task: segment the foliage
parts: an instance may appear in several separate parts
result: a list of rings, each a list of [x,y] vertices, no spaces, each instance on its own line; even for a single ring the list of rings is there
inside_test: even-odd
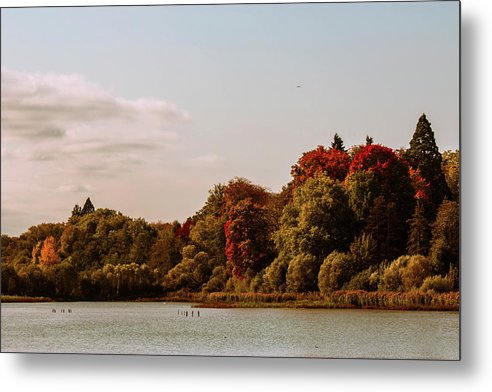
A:
[[[286,288],[286,277],[289,265],[290,258],[285,252],[281,252],[275,259],[265,270],[263,278],[264,282],[264,290],[268,292],[285,292]]]
[[[344,284],[349,281],[353,274],[354,270],[353,260],[349,254],[336,251],[334,251],[326,257],[321,266],[318,276],[318,284],[320,292],[324,295],[326,295],[332,291],[341,289]]]
[[[331,144],[331,148],[339,151],[346,152],[342,138],[337,134],[339,133],[335,133],[333,141]]]
[[[429,258],[427,258],[421,255],[415,255],[411,256],[405,255],[406,256],[401,256],[390,264],[385,270],[382,277],[381,287],[383,290],[394,291],[407,291],[419,288],[425,279],[432,274],[432,264]]]
[[[316,284],[318,271],[319,271],[319,262],[315,256],[308,254],[299,254],[291,260],[288,267],[286,277],[287,291],[292,292],[308,292],[317,290]]]
[[[3,294],[74,300],[109,300],[142,296],[161,296],[165,292],[175,298],[201,296],[226,291],[228,295],[256,295],[258,299],[308,300],[325,307],[329,300],[340,301],[340,306],[424,306],[439,307],[453,296],[439,297],[436,293],[459,289],[459,151],[447,151],[440,155],[430,124],[424,115],[419,120],[409,148],[396,150],[377,144],[367,135],[365,143],[346,149],[337,133],[330,148],[320,146],[303,154],[291,169],[292,180],[277,193],[238,177],[212,188],[203,207],[184,222],[150,223],[141,218],[133,219],[111,209],[95,209],[89,197],[82,207],[76,204],[66,223],[43,223],[31,227],[18,237],[1,236],[1,286]],[[407,291],[408,295],[388,293],[384,290]],[[360,290],[336,294],[339,289]],[[322,299],[318,289],[326,296]]]
[[[451,266],[457,267],[459,262],[459,206],[457,202],[444,200],[439,207],[435,221],[432,227],[432,237],[430,253],[429,254],[435,269],[438,274],[446,273]]]
[[[441,165],[445,178],[447,184],[451,194],[451,199],[454,201],[459,202],[460,184],[460,153],[458,149],[454,151],[447,151],[443,152],[442,157],[442,165]]]
[[[317,176],[306,181],[304,185],[295,190],[293,202],[285,207],[281,221],[281,226],[275,235],[276,244],[278,249],[288,252],[294,256],[301,254],[313,255],[320,264],[325,257],[334,250],[346,251],[352,239],[355,221],[354,215],[348,204],[348,199],[344,189],[340,183],[325,176]]]
[[[273,242],[270,237],[269,223],[266,217],[265,207],[254,203],[249,198],[240,201],[234,206],[230,208],[229,215],[229,219],[224,225],[226,239],[225,252],[227,259],[232,267],[232,271],[236,277],[243,278],[247,269],[251,269],[257,272],[262,269],[271,262],[275,256]]]
[[[409,221],[409,235],[407,245],[407,254],[411,255],[422,254],[427,254],[429,249],[430,235],[429,223],[425,215],[424,206],[423,202],[419,200],[416,204],[413,216]]]
[[[350,164],[350,158],[344,149],[334,148],[327,149],[322,146],[318,146],[317,149],[306,152],[299,159],[296,165],[292,166],[291,173],[293,179],[294,187],[297,187],[305,183],[307,179],[312,178],[318,175],[323,174],[335,180],[343,181],[347,175]]]
[[[451,292],[453,288],[453,285],[450,279],[446,276],[444,277],[440,275],[433,275],[435,276],[430,276],[425,279],[420,287],[420,291],[427,293],[428,292],[438,293],[442,293]]]
[[[431,124],[427,119],[425,114],[422,114],[418,121],[415,131],[410,142],[410,148],[405,152],[404,157],[413,169],[418,169],[421,175],[429,184],[429,201],[432,205],[426,208],[429,219],[433,219],[435,214],[433,214],[435,206],[439,205],[445,197],[449,196],[450,192],[445,179],[441,165],[442,163],[442,157],[436,144]]]

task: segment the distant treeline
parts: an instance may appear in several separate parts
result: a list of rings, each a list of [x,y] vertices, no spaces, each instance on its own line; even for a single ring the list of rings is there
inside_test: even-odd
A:
[[[445,293],[459,290],[459,151],[439,152],[431,125],[423,114],[419,119],[409,148],[396,150],[377,144],[368,136],[365,143],[346,149],[340,136],[336,133],[330,147],[320,146],[303,154],[291,169],[292,180],[277,194],[242,178],[234,178],[226,184],[217,184],[211,190],[203,207],[183,223],[149,223],[140,218],[133,219],[111,209],[95,209],[89,198],[82,207],[76,205],[66,223],[43,223],[32,227],[18,237],[1,236],[1,294],[64,299],[103,300],[169,296],[175,293],[316,293],[327,297],[337,291]],[[365,296],[374,301],[382,296]]]

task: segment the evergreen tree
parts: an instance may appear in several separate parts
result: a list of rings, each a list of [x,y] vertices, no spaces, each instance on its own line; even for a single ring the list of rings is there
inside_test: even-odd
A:
[[[346,152],[346,150],[344,146],[342,138],[337,134],[339,133],[335,133],[333,141],[331,144],[331,148],[344,152]]]
[[[95,211],[95,209],[90,199],[91,198],[87,198],[81,212],[82,216],[83,215],[91,213]]]
[[[82,208],[77,204],[76,204],[73,209],[72,212],[72,216],[78,216],[82,215]]]
[[[404,156],[414,170],[419,170],[422,177],[430,184],[429,195],[429,204],[425,210],[428,219],[433,220],[435,216],[436,209],[445,197],[449,197],[450,193],[441,167],[442,157],[435,142],[434,133],[431,127],[431,123],[427,119],[425,114],[422,114],[417,123],[416,129],[410,142],[410,147],[406,152]]]
[[[375,253],[380,261],[387,260],[391,260],[397,257],[403,253],[405,249],[407,229],[405,220],[402,219],[402,215],[399,211],[396,203],[391,201],[387,201],[384,197],[380,196],[375,199],[374,204],[367,218],[367,223],[364,231],[366,235],[370,235],[376,243],[376,248]]]
[[[407,254],[412,255],[426,255],[428,251],[429,247],[430,236],[429,223],[426,218],[424,212],[424,207],[423,202],[419,200],[416,205],[414,213],[411,219],[408,221],[409,225],[409,236],[407,246]]]

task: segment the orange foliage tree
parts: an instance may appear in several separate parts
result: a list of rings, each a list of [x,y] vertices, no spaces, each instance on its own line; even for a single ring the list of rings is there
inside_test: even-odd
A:
[[[40,251],[40,258],[39,260],[41,265],[46,266],[50,266],[59,263],[60,259],[57,252],[56,247],[56,239],[52,236],[48,236],[44,241]]]

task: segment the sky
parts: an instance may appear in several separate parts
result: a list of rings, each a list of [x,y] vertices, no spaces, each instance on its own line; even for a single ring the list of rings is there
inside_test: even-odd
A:
[[[66,221],[75,205],[90,197],[96,208],[111,208],[135,218],[142,217],[150,221],[183,221],[203,206],[212,185],[243,177],[276,192],[290,180],[290,168],[305,151],[330,143],[337,131],[347,147],[364,142],[367,134],[376,142],[395,148],[408,146],[420,114],[425,113],[432,125],[440,151],[459,148],[459,3],[442,2],[176,6],[1,9],[1,234],[18,235],[37,223]]]

